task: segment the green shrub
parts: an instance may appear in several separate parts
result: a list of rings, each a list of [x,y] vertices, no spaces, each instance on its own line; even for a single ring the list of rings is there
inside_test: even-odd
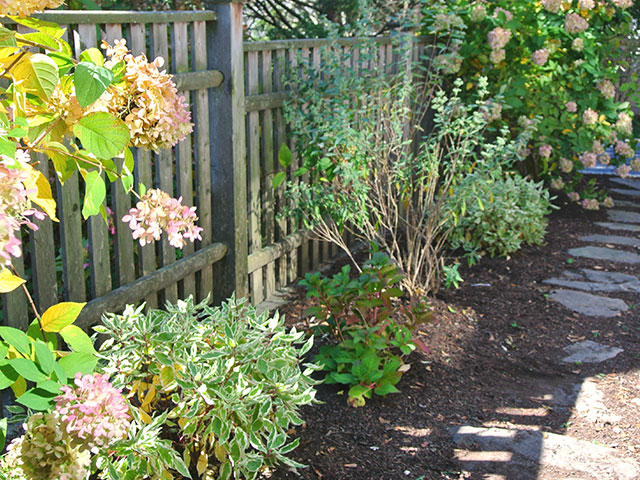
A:
[[[130,396],[148,423],[154,417],[167,414],[168,421],[163,425],[162,437],[173,440],[194,478],[254,478],[265,468],[281,462],[295,468],[301,466],[285,456],[298,445],[298,440],[287,443],[287,432],[290,426],[303,423],[298,414],[298,407],[315,402],[314,382],[309,375],[317,368],[308,364],[301,369],[301,357],[312,347],[312,339],[305,341],[302,333],[293,329],[286,333],[283,317],[259,314],[243,300],[232,299],[220,307],[212,308],[203,303],[196,306],[190,299],[167,307],[167,311],[151,311],[146,314],[129,306],[122,315],[108,315],[97,331],[111,337],[101,346],[101,353],[107,364],[105,370]]]
[[[545,217],[551,210],[549,194],[542,184],[525,178],[518,174],[504,174],[497,168],[488,172],[482,171],[468,175],[454,189],[453,195],[448,199],[448,206],[458,220],[449,238],[449,244],[453,249],[462,248],[466,253],[471,264],[484,254],[492,256],[505,256],[516,251],[524,244],[540,244],[543,240],[548,222]]]
[[[384,396],[399,391],[395,386],[408,366],[404,364],[403,358],[419,346],[426,349],[420,341],[413,338],[409,326],[429,320],[431,316],[427,306],[421,302],[405,308],[398,300],[404,293],[397,286],[404,276],[398,267],[384,253],[376,253],[363,265],[361,276],[351,279],[349,266],[344,266],[340,272],[330,278],[322,276],[318,273],[308,274],[301,284],[308,289],[307,297],[316,299],[317,304],[306,311],[321,321],[319,329],[330,334],[337,343],[321,347],[315,360],[327,373],[325,379],[326,383],[339,383],[349,386],[348,401],[352,406],[362,406],[373,393]],[[405,316],[405,324],[398,323],[398,316]]]

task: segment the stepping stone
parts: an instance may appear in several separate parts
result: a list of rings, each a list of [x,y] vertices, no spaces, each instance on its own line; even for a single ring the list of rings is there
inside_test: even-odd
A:
[[[619,206],[635,208],[640,208],[640,202],[636,201],[622,200],[615,200],[615,207],[621,207]]]
[[[544,280],[543,283],[562,287],[578,289],[578,290],[598,292],[635,292],[640,293],[640,280],[635,276],[615,272],[611,272],[583,269],[580,273],[567,271],[563,272],[561,277]]]
[[[617,223],[609,222],[595,222],[595,225],[612,230],[619,230],[636,232],[640,232],[640,226],[632,224]]]
[[[575,312],[589,316],[600,317],[612,317],[616,316],[620,313],[628,310],[629,306],[622,300],[613,298],[609,298],[572,290],[558,289],[550,292],[550,298],[558,302],[567,308]]]
[[[640,466],[634,458],[625,458],[619,450],[563,435],[533,430],[476,427],[465,425],[449,430],[458,448],[454,453],[466,470],[485,473],[500,474],[509,479],[534,479],[538,478],[607,479],[628,480],[640,478]]]
[[[593,246],[586,246],[588,247],[573,248],[568,251],[569,255],[573,256],[582,257],[595,260],[603,260],[631,264],[636,264],[640,263],[640,255],[630,252],[609,248]]]
[[[636,223],[636,224],[640,223],[640,213],[627,211],[623,210],[608,210],[607,214],[610,220],[614,222],[627,223]]]
[[[585,341],[578,342],[564,348],[564,350],[568,355],[562,359],[562,362],[567,363],[573,363],[577,362],[586,363],[599,363],[613,358],[623,351],[621,348],[607,346],[588,340],[583,340]]]
[[[604,423],[615,424],[621,421],[622,416],[610,413],[609,409],[604,402],[604,394],[598,389],[598,385],[594,378],[586,378],[581,387],[575,405],[574,409],[580,416],[593,423],[606,424]]]
[[[632,189],[622,189],[614,188],[609,190],[610,193],[615,194],[622,195],[628,197],[640,197],[640,190]]]
[[[585,236],[580,238],[581,241],[608,244],[615,244],[633,247],[640,247],[640,239],[632,237],[619,236],[613,235],[606,235],[596,234],[594,235]]]
[[[610,180],[613,182],[623,186],[631,188],[640,190],[640,180],[636,179],[626,178],[611,178]]]

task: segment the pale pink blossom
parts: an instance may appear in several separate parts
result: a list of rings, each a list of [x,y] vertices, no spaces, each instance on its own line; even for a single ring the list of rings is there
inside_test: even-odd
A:
[[[590,108],[588,108],[583,114],[583,121],[585,125],[590,125],[595,124],[598,120],[598,113]]]
[[[493,18],[498,18],[500,13],[504,14],[506,18],[506,21],[511,21],[513,18],[513,13],[508,10],[504,9],[500,7],[496,7],[494,11]]]
[[[598,155],[598,162],[603,165],[609,165],[609,164],[611,160],[611,157],[606,151]]]
[[[579,8],[583,10],[591,10],[595,8],[595,4],[594,0],[579,0]]]
[[[506,53],[505,49],[495,49],[491,51],[490,57],[490,61],[495,64],[498,64],[503,61],[506,57]]]
[[[574,164],[572,161],[566,158],[562,157],[559,162],[559,166],[560,170],[564,173],[569,173],[573,170]]]
[[[618,118],[616,122],[615,126],[618,131],[619,132],[627,135],[631,135],[633,133],[632,118],[629,114],[625,112],[618,113]]]
[[[549,158],[551,155],[553,148],[550,144],[544,144],[539,147],[539,148],[538,152],[541,158]]]
[[[602,201],[602,205],[606,208],[612,208],[615,206],[614,201],[612,198],[613,197],[608,196]]]
[[[621,165],[616,168],[616,174],[621,177],[624,178],[628,176],[631,171],[631,167],[625,164]]]
[[[542,0],[542,4],[545,9],[546,10],[552,13],[556,13],[556,14],[561,10],[563,1],[561,0]]]
[[[555,190],[559,190],[558,191],[563,189],[565,185],[564,181],[560,178],[554,178],[551,182],[550,187],[551,185],[551,189]]]
[[[592,148],[592,152],[596,154],[601,154],[605,153],[605,149],[601,142],[598,140],[594,140],[593,143]]]
[[[625,9],[630,7],[633,6],[633,0],[612,0],[613,3],[619,8]]]
[[[585,152],[579,156],[579,159],[582,164],[585,168],[590,168],[595,166],[597,161],[597,157],[595,153],[589,152]]]
[[[584,209],[589,210],[599,210],[599,203],[597,199],[586,199],[586,198],[582,200],[581,204]]]
[[[576,192],[571,192],[567,194],[569,199],[574,202],[578,202],[580,199],[580,195]]]
[[[537,65],[542,66],[547,62],[549,54],[549,51],[545,48],[537,50],[532,53],[532,62]]]
[[[597,84],[598,89],[606,99],[610,99],[614,98],[616,93],[615,88],[613,84],[610,80],[606,79]]]
[[[628,142],[624,141],[617,140],[615,144],[615,153],[625,158],[635,158],[635,152],[631,147]]]
[[[566,108],[569,113],[573,113],[577,112],[577,103],[573,101],[570,101],[565,104],[565,106]]]
[[[477,23],[482,21],[486,18],[487,14],[486,7],[483,3],[478,3],[473,6],[470,17],[471,21]]]
[[[584,40],[581,38],[575,38],[572,43],[572,49],[579,52],[583,50],[584,48]]]
[[[512,33],[510,30],[499,27],[496,27],[488,33],[488,41],[489,45],[492,50],[496,50],[503,49],[512,37]]]
[[[582,17],[576,13],[568,13],[565,19],[565,29],[567,33],[581,33],[589,28],[589,23]]]
[[[166,193],[158,189],[151,189],[140,199],[135,208],[130,209],[129,214],[123,217],[122,221],[128,223],[133,233],[133,238],[138,239],[142,246],[160,239],[163,230],[167,233],[170,245],[176,248],[181,248],[186,244],[185,239],[190,241],[201,240],[200,232],[204,229],[195,225],[198,218],[196,214],[196,207],[182,206],[182,197],[176,199],[171,197]]]
[[[636,157],[630,161],[630,165],[633,171],[640,172],[640,158]]]

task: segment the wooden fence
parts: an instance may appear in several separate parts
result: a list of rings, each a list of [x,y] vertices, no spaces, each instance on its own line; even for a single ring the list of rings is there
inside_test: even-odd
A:
[[[68,27],[66,39],[78,53],[101,42],[125,38],[132,53],[164,57],[167,70],[175,75],[177,86],[190,104],[195,131],[173,149],[154,153],[135,151],[135,183],[156,186],[198,207],[199,225],[203,227],[202,241],[177,253],[166,240],[140,248],[121,218],[132,207],[132,201],[119,184],[113,184],[105,203],[113,213],[109,226],[98,216],[84,222],[80,215],[84,185],[75,174],[62,185],[55,183],[60,224],[42,220],[38,232],[23,233],[24,255],[14,261],[15,268],[27,277],[37,308],[41,311],[59,301],[89,301],[78,324],[86,326],[97,322],[104,311],[117,311],[127,304],[145,301],[152,308],[191,294],[201,299],[212,293],[216,302],[231,295],[248,296],[257,304],[336,253],[335,247],[315,241],[290,218],[280,217],[284,203],[283,188],[273,189],[272,178],[280,168],[277,157],[281,143],[287,142],[295,154],[292,169],[296,168],[295,143],[288,134],[282,109],[286,96],[282,76],[294,72],[298,61],[320,62],[320,53],[327,40],[308,40],[242,43],[241,3],[219,3],[214,11],[174,12],[48,12],[40,17]],[[2,295],[3,324],[24,328],[33,316],[23,291]],[[381,38],[377,60],[382,68],[394,62],[391,42]],[[359,61],[357,41],[343,41],[343,47],[353,53],[351,61],[356,68]],[[38,165],[46,175],[52,176],[45,159]]]

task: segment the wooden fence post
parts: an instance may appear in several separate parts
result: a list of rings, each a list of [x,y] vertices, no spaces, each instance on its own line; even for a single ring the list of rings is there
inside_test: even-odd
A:
[[[213,240],[226,244],[228,248],[227,256],[214,267],[213,301],[218,303],[235,292],[237,298],[248,296],[248,277],[247,268],[248,248],[247,199],[247,176],[245,134],[243,33],[242,1],[214,1],[212,6],[217,15],[217,27],[207,32],[207,56],[208,68],[220,70],[224,76],[224,81],[220,88],[210,90],[209,113],[211,140],[211,171]]]

